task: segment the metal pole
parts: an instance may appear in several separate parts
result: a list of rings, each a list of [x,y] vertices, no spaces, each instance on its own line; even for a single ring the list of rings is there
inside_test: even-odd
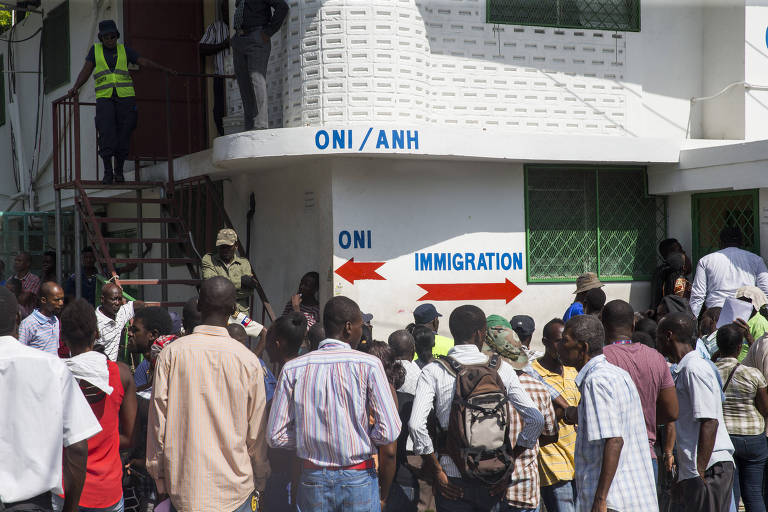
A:
[[[56,256],[56,279],[57,283],[62,283],[62,226],[61,189],[55,188],[55,234]]]
[[[81,256],[81,231],[80,212],[76,203],[78,198],[75,195],[75,204],[73,210],[74,237],[75,253],[75,280],[76,298],[81,298],[82,294],[82,279]]]

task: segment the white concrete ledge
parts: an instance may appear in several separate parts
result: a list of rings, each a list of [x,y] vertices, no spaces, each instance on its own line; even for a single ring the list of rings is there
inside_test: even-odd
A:
[[[215,138],[212,159],[214,165],[224,170],[251,170],[286,162],[290,159],[304,159],[333,155],[399,158],[455,159],[464,160],[635,164],[678,163],[680,142],[672,139],[550,134],[530,134],[479,129],[425,125],[420,126],[376,124],[360,125],[287,128],[246,132]]]

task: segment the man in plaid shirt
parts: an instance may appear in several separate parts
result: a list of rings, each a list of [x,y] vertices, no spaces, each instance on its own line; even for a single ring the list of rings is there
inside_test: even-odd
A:
[[[590,315],[572,317],[566,324],[562,341],[557,347],[562,363],[580,370],[575,381],[581,393],[578,414],[579,421],[575,451],[577,499],[577,512],[613,510],[623,512],[658,512],[658,505],[644,417],[639,394],[633,381],[627,372],[607,362],[602,352],[606,334],[600,320]]]

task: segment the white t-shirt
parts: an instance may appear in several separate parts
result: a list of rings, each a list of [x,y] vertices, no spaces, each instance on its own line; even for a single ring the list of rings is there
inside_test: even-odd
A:
[[[118,353],[121,333],[126,323],[134,317],[134,309],[132,301],[121,306],[115,316],[114,320],[105,315],[101,310],[101,306],[96,308],[96,313],[99,336],[95,343],[105,346],[105,353],[110,361],[116,361]]]
[[[700,421],[706,419],[718,419],[718,427],[712,454],[706,468],[718,462],[733,461],[734,448],[727,431],[723,415],[720,384],[715,371],[707,361],[702,358],[695,349],[684,356],[673,372],[673,376],[679,403],[679,414],[676,424],[679,461],[679,481],[699,477],[696,464],[700,425]]]
[[[62,494],[62,448],[91,437],[101,431],[101,427],[74,378],[63,362],[53,355],[22,345],[14,337],[4,336],[0,338],[0,444],[0,501],[10,503],[28,499],[49,491]]]

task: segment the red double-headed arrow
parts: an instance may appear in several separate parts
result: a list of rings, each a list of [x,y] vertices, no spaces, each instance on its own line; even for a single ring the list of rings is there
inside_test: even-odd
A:
[[[355,262],[353,257],[334,271],[337,274],[352,284],[357,280],[384,280],[387,279],[379,274],[375,271],[386,262]]]
[[[522,290],[506,278],[504,283],[471,283],[449,284],[417,284],[427,292],[417,300],[421,301],[459,301],[482,300],[504,300],[508,303],[520,294]]]

